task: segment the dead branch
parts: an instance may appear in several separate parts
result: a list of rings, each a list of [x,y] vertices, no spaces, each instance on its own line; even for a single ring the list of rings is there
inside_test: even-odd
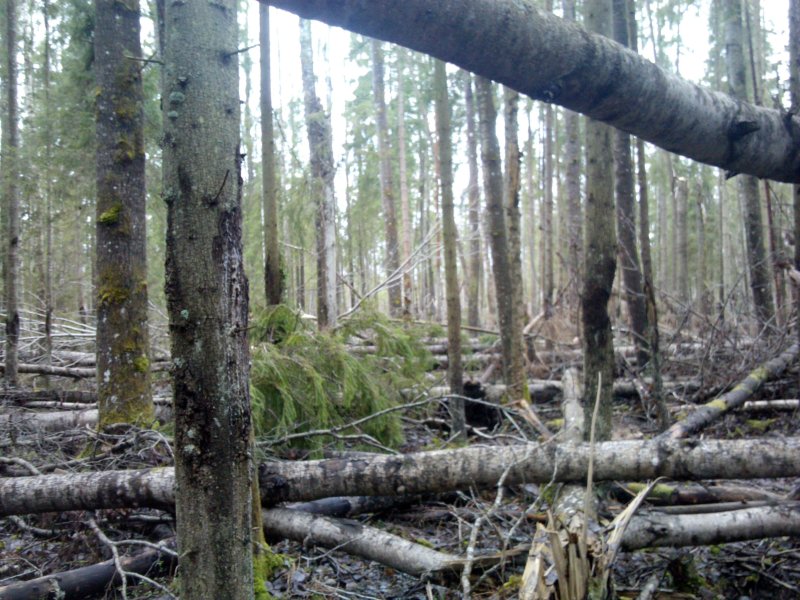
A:
[[[740,406],[753,395],[765,381],[778,376],[791,364],[796,360],[800,351],[800,344],[794,344],[780,355],[752,371],[746,378],[730,391],[720,396],[698,408],[685,419],[677,423],[657,437],[664,439],[677,439],[686,437],[702,429],[719,417],[731,410]]]

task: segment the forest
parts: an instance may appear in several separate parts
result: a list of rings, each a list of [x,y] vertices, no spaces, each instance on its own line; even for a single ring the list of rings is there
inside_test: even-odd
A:
[[[2,0],[0,20],[0,252],[2,256],[0,386],[0,600],[51,598],[356,598],[687,599],[800,597],[800,365],[800,2],[796,0],[116,0]]]

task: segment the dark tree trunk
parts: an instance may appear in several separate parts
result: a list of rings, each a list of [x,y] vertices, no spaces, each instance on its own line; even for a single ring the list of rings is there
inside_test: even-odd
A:
[[[616,266],[616,238],[614,218],[615,213],[612,170],[608,158],[611,154],[611,129],[606,125],[590,119],[587,122],[587,187],[584,248],[584,283],[582,297],[582,319],[584,338],[584,403],[587,423],[592,423],[595,404],[600,403],[596,427],[597,440],[608,439],[611,431],[612,390],[614,374],[613,336],[608,307]],[[587,5],[586,22],[590,30],[609,35],[611,27],[611,0],[594,0]]]
[[[174,388],[178,547],[181,560],[180,595],[184,598],[251,598],[253,593],[251,510],[252,451],[247,331],[248,287],[242,263],[239,76],[236,43],[238,30],[235,3],[166,2],[164,158],[164,196],[168,209],[166,284],[172,346]]]
[[[454,213],[453,196],[453,176],[450,104],[448,94],[445,62],[434,60],[434,88],[436,123],[440,170],[440,183],[442,203],[442,224],[443,230],[448,340],[448,381],[451,393],[461,396],[463,392],[463,374],[461,360],[461,311],[456,252],[457,232]],[[453,432],[461,438],[466,438],[465,408],[463,398],[449,400]]]
[[[756,315],[762,326],[774,318],[774,306],[772,298],[771,280],[765,248],[758,181],[756,177],[747,175],[739,178],[739,192],[745,207],[745,227],[750,283]],[[724,0],[726,58],[728,74],[729,90],[731,95],[743,101],[747,101],[741,13],[742,9],[741,0]]]
[[[637,241],[633,163],[631,153],[631,139],[629,134],[616,129],[614,140],[615,186],[617,217],[617,232],[619,239],[619,256],[623,287],[625,292],[631,328],[637,352],[638,366],[643,366],[649,361],[647,330],[647,314]],[[613,29],[615,39],[621,44],[627,46],[629,41],[628,13],[626,0],[613,0]]]
[[[18,174],[17,155],[18,148],[16,39],[17,33],[16,0],[7,0],[5,14],[5,37],[6,44],[5,71],[6,79],[5,84],[6,102],[3,126],[2,149],[2,168],[4,188],[4,213],[5,228],[4,253],[5,329],[5,369],[4,382],[7,387],[15,387],[17,383],[18,350],[20,326],[20,318],[18,306],[19,252],[19,203],[17,187]]]
[[[146,242],[146,208],[143,97],[141,63],[135,59],[141,57],[139,0],[123,3],[112,0],[95,0],[94,69],[96,80],[96,220],[97,322],[96,330],[99,427],[121,422],[150,424],[154,417],[150,384]]]
[[[494,103],[494,94],[492,83],[484,78],[476,78],[476,84],[486,205],[490,242],[505,381],[509,386],[509,392],[514,400],[527,397],[527,387],[524,375],[524,365],[519,341],[520,331],[514,331],[514,309],[512,301],[513,293],[509,246],[503,198],[503,180],[499,144],[495,129],[497,115]]]

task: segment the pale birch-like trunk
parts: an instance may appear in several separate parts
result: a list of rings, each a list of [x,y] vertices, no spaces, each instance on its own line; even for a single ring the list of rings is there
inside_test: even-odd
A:
[[[309,147],[311,169],[313,181],[311,186],[317,206],[316,217],[317,307],[318,325],[320,329],[334,328],[337,322],[336,265],[336,240],[334,170],[330,116],[325,113],[316,92],[316,78],[314,72],[311,32],[311,25],[309,21],[300,19],[300,32],[301,63],[304,97],[305,115]]]

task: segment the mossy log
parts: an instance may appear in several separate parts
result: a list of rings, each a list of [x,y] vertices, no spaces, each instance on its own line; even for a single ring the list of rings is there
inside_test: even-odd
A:
[[[270,505],[290,501],[302,501],[335,496],[385,496],[443,492],[471,488],[493,488],[505,471],[507,485],[525,482],[583,482],[586,478],[590,455],[594,454],[594,481],[620,480],[639,481],[663,476],[679,480],[740,479],[800,476],[800,438],[719,441],[703,440],[619,441],[597,443],[593,449],[587,444],[526,444],[502,447],[482,446],[399,455],[308,461],[262,463],[259,472],[262,501]],[[168,508],[174,501],[174,474],[171,468],[0,478],[0,515],[144,506]]]
[[[683,420],[678,422],[660,435],[660,439],[677,439],[689,436],[702,429],[727,412],[742,405],[767,381],[780,375],[788,367],[797,360],[800,349],[800,344],[794,344],[777,357],[772,359],[750,372],[747,377],[731,390],[698,408]]]

